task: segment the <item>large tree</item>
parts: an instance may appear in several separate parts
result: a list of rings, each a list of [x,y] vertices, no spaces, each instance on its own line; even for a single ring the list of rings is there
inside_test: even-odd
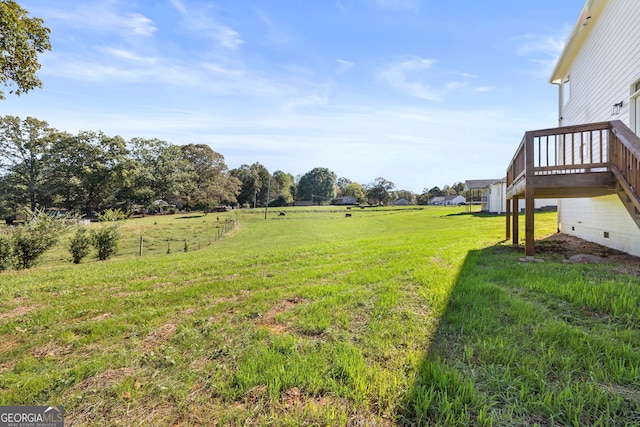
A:
[[[194,165],[186,158],[181,148],[168,142],[156,139],[145,139],[135,138],[130,143],[130,149],[134,160],[138,162],[139,170],[134,180],[134,186],[142,190],[143,199],[141,204],[146,205],[156,199],[161,199],[171,203],[188,203],[196,188],[196,173]]]
[[[330,200],[335,197],[336,178],[337,177],[335,173],[326,168],[316,167],[302,176],[299,181],[296,197],[297,200],[314,201],[319,203]]]
[[[369,202],[373,204],[385,205],[391,200],[392,196],[391,191],[395,188],[395,184],[393,182],[389,181],[379,176],[376,180],[367,186],[367,197],[369,198]]]
[[[49,38],[50,30],[44,26],[42,19],[28,16],[28,11],[22,8],[19,4],[12,0],[0,0],[0,83],[10,88],[9,93],[22,94],[34,88],[43,86],[41,80],[34,74],[41,68],[37,58],[38,54],[51,49]],[[0,90],[0,99],[4,99],[4,92]]]
[[[352,196],[356,198],[357,202],[361,203],[362,202],[366,201],[366,197],[364,189],[359,183],[353,182],[349,182],[342,187],[340,191],[341,196]]]
[[[282,206],[293,201],[293,194],[295,194],[295,185],[293,176],[280,170],[273,172],[271,183],[270,196],[270,203],[274,205]]]
[[[127,148],[124,140],[118,136],[112,137],[101,132],[83,131],[76,135],[65,133],[58,133],[52,137],[52,145],[46,160],[48,168],[49,189],[54,193],[54,201],[70,209],[91,210],[96,210],[117,202],[116,196],[124,184],[124,179],[129,165]]]
[[[239,168],[231,170],[231,175],[239,179],[241,183],[241,190],[237,198],[238,204],[242,206],[255,206],[262,205],[266,199],[270,175],[267,169],[257,162],[251,165],[243,164]]]
[[[214,151],[210,146],[203,144],[189,144],[180,147],[186,161],[191,164],[195,172],[194,181],[195,185],[195,189],[192,195],[191,201],[195,207],[205,210],[209,210],[214,206],[223,203],[227,203],[232,204],[236,202],[236,197],[240,191],[241,183],[239,179],[230,175],[227,167],[221,154]]]
[[[20,200],[34,212],[39,203],[45,181],[43,158],[48,151],[50,142],[49,137],[52,131],[46,122],[30,117],[23,120],[14,116],[5,116],[0,118],[0,171],[4,171],[5,178],[11,181],[13,185],[9,189],[15,202]]]

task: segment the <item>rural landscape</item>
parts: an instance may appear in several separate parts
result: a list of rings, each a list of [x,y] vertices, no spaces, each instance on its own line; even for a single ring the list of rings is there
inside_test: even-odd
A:
[[[153,2],[32,0],[0,0],[0,106],[0,178],[0,427],[107,426],[509,426],[640,426],[640,264],[638,240],[640,225],[640,81],[635,34],[640,8],[634,0],[588,0],[573,28],[567,20],[584,1],[484,2],[453,3],[412,0],[246,2],[175,0]],[[539,88],[556,60],[552,93]],[[558,118],[547,106],[558,104]]]
[[[64,237],[44,258],[39,268],[1,273],[0,353],[0,405],[63,404],[68,425],[629,425],[640,423],[640,289],[637,284],[640,272],[633,258],[600,247],[593,253],[609,261],[603,264],[569,264],[562,262],[586,247],[553,240],[555,212],[537,214],[540,263],[521,263],[522,250],[503,241],[504,217],[464,213],[464,208],[426,207],[352,209],[317,207],[287,209],[285,217],[271,211],[266,221],[261,209],[228,213],[237,226],[218,241],[199,250],[146,256],[122,255],[103,262],[90,258],[73,265]],[[196,229],[203,240],[214,232],[219,220],[212,214],[182,216],[178,214],[127,220],[120,228],[124,235],[152,234],[180,239],[186,229]]]

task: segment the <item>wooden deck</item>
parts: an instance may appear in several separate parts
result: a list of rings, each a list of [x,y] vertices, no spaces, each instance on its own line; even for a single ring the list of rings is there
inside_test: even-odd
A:
[[[536,198],[576,198],[593,197],[611,194],[618,194],[629,213],[640,228],[640,199],[637,194],[640,187],[640,139],[629,128],[619,121],[612,121],[526,132],[507,170],[507,182],[506,233],[507,239],[512,238],[514,244],[519,244],[518,216],[519,199],[525,199],[525,256],[534,257],[534,207]]]

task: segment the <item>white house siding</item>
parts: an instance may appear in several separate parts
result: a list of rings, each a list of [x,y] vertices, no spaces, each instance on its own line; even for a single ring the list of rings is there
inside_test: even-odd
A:
[[[569,200],[562,200],[562,208],[559,212],[559,228],[562,233],[574,235],[583,239],[635,255],[640,257],[640,242],[637,235],[631,234],[629,230],[639,230],[625,209],[612,209],[611,206],[620,202],[617,195],[609,195],[590,199],[572,199],[570,203],[565,203]],[[605,238],[605,232],[609,234]]]
[[[568,75],[570,82],[570,99],[560,111],[561,126],[615,120],[621,120],[629,127],[629,117],[631,88],[640,78],[640,0],[609,0],[596,20],[587,24],[593,26],[580,51],[571,65]],[[589,199],[561,199],[558,204],[559,214],[559,227],[562,232],[575,235],[581,238],[631,253],[640,256],[640,230],[633,221],[617,196],[608,196]],[[623,100],[623,106],[618,115],[612,116],[612,106]],[[603,238],[606,230],[610,234],[608,239]]]

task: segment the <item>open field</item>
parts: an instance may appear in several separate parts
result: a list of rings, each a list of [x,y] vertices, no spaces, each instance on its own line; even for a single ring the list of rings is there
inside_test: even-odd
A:
[[[233,213],[238,224],[225,238],[194,251],[139,257],[133,254],[104,262],[87,261],[75,266],[64,259],[63,248],[54,250],[49,263],[31,271],[0,273],[0,405],[64,405],[67,425],[355,425],[360,426],[425,425],[494,426],[561,425],[640,425],[640,293],[638,264],[565,265],[549,240],[543,263],[519,263],[522,252],[503,243],[504,217],[463,214],[463,208],[362,209],[352,209],[353,217],[345,218],[345,209],[296,209],[279,218],[273,211],[265,222],[262,211]],[[180,227],[179,236],[216,218],[206,217],[131,220],[124,226],[130,236],[145,228]],[[555,213],[541,213],[535,217],[540,239],[556,231]]]

